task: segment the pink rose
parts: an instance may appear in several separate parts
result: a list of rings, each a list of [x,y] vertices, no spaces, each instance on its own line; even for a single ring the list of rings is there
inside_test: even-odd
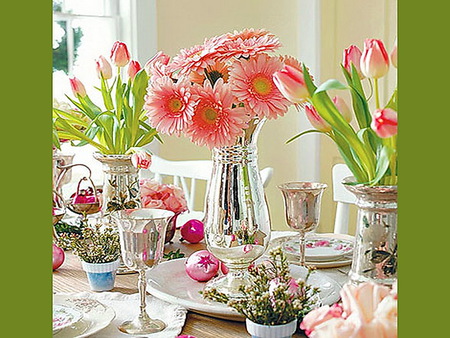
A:
[[[342,305],[346,316],[355,315],[364,320],[364,322],[370,322],[373,318],[375,310],[384,297],[385,297],[389,294],[390,290],[389,288],[372,282],[367,282],[356,286],[349,284],[344,285],[340,293],[342,301]]]
[[[141,199],[144,207],[149,208],[149,207],[173,211],[175,213],[180,213],[187,210],[187,202],[183,190],[178,186],[167,184],[163,184],[151,179],[142,179],[140,182]]]
[[[335,304],[331,306],[331,307],[327,305],[317,308],[308,313],[303,319],[300,325],[300,328],[305,331],[306,335],[310,336],[311,332],[319,325],[334,318],[341,318],[343,311],[341,304]]]

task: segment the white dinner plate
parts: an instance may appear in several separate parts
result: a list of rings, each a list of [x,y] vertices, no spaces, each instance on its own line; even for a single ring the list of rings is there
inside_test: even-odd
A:
[[[54,306],[63,306],[71,308],[82,313],[82,318],[75,323],[56,332],[53,336],[59,338],[76,338],[87,337],[99,331],[109,325],[115,317],[115,313],[112,308],[101,303],[96,300],[87,298],[82,298],[66,295],[57,295],[59,294],[53,296],[53,302]]]
[[[71,307],[55,304],[53,307],[53,334],[66,327],[70,326],[74,324],[83,318],[83,313]]]
[[[186,258],[181,258],[163,262],[151,270],[147,272],[148,286],[148,292],[159,299],[172,303],[180,305],[191,311],[223,319],[239,321],[243,321],[246,319],[235,310],[221,303],[205,300],[199,292],[203,290],[205,283],[194,281],[185,273],[185,264]],[[337,282],[319,271],[315,271],[310,277],[307,283],[320,288],[319,296],[321,300],[322,304],[333,304],[339,300],[339,291],[341,287]],[[299,266],[291,265],[291,274],[295,279],[305,276],[306,270]]]
[[[354,244],[354,237],[349,235],[325,233],[327,234],[313,234],[307,237],[306,242],[306,252],[305,254],[306,264],[315,266],[318,268],[327,268],[344,266],[351,264]],[[288,258],[292,262],[296,262],[300,259],[298,246],[299,244],[298,238],[296,234],[278,237],[271,240],[270,247],[281,246]]]

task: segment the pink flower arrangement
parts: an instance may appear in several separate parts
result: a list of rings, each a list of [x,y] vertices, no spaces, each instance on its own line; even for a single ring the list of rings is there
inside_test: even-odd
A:
[[[145,105],[150,124],[159,132],[178,136],[185,135],[195,144],[211,148],[233,145],[243,135],[253,119],[275,119],[285,114],[292,103],[284,97],[274,82],[273,75],[287,64],[301,72],[301,63],[291,56],[282,57],[269,55],[281,46],[277,37],[266,30],[245,29],[239,32],[229,33],[205,39],[204,43],[183,49],[171,60],[166,54],[159,52],[144,66],[150,78]]]
[[[171,211],[177,214],[188,210],[187,203],[183,190],[179,187],[173,185],[160,183],[152,179],[142,179],[140,182],[140,191],[142,204],[144,208],[162,209]]]
[[[304,317],[300,327],[305,332],[308,337],[317,338],[351,337],[356,338],[370,337],[391,338],[397,337],[397,292],[395,284],[392,290],[387,287],[371,282],[366,282],[357,286],[349,284],[344,285],[340,293],[342,302],[331,306],[326,305],[315,309],[310,312]]]

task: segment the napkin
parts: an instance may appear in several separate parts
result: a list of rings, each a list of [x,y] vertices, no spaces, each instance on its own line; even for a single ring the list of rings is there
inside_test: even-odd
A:
[[[113,321],[105,328],[91,336],[93,338],[105,338],[126,337],[130,338],[131,336],[120,332],[117,327],[124,321],[133,319],[138,316],[140,309],[139,310],[140,299],[138,293],[132,294],[124,294],[117,292],[103,292],[99,293],[89,292],[81,292],[79,293],[61,293],[61,295],[66,295],[74,296],[78,298],[89,298],[94,299],[114,309],[116,315]],[[179,335],[185,322],[187,310],[179,305],[167,303],[152,296],[147,294],[146,302],[147,306],[147,312],[151,318],[163,320],[167,325],[164,331],[148,335],[149,338],[173,338]]]

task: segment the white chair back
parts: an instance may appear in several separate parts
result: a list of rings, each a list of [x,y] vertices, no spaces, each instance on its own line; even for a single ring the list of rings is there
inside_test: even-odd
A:
[[[352,176],[352,173],[346,164],[337,164],[333,166],[332,172],[333,192],[333,199],[337,204],[335,221],[334,228],[334,233],[339,234],[348,234],[349,214],[349,206],[356,203],[356,197],[343,186],[342,181],[345,177]]]
[[[167,160],[155,155],[152,155],[152,163],[149,169],[155,175],[154,179],[162,183],[164,177],[168,177],[172,184],[176,185],[182,188],[184,192],[187,201],[187,205],[190,212],[179,216],[176,224],[178,224],[186,219],[187,220],[193,218],[202,220],[204,213],[203,211],[195,211],[194,206],[196,191],[196,184],[198,180],[205,181],[207,186],[211,175],[212,167],[212,160],[183,160],[177,161]],[[260,173],[264,188],[267,186],[273,175],[273,168],[267,167],[260,171]]]

